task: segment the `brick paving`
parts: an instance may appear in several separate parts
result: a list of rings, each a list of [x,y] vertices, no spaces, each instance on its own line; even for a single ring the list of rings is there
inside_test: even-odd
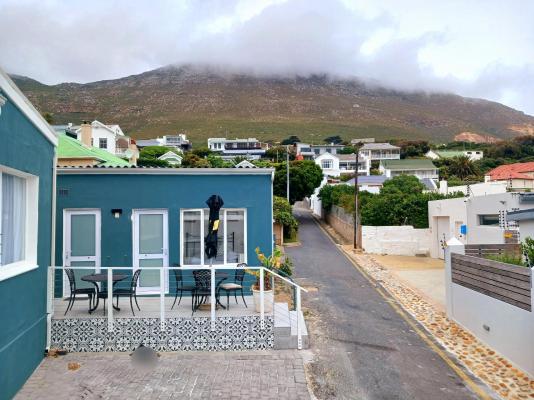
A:
[[[163,353],[152,365],[139,366],[132,362],[132,357],[124,353],[72,353],[55,358],[46,358],[17,395],[16,399],[60,400],[67,399],[215,399],[310,399],[305,376],[303,360],[298,351],[258,351],[254,352],[220,352],[216,353],[198,352]],[[69,363],[79,363],[79,369],[69,369]]]

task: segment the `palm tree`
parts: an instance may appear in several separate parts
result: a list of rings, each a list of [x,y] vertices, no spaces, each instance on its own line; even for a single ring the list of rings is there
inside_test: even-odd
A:
[[[450,160],[449,169],[450,175],[454,175],[463,180],[467,177],[473,175],[478,175],[478,171],[475,165],[468,156],[463,155],[455,157]]]

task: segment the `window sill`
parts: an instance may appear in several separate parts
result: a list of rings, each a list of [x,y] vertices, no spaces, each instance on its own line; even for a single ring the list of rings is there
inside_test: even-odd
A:
[[[6,266],[0,266],[0,282],[19,275],[33,270],[38,268],[38,265],[24,261],[14,263],[5,265]]]

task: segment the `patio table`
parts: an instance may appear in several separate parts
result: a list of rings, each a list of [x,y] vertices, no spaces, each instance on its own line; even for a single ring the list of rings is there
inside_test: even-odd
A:
[[[218,289],[219,287],[229,276],[227,272],[220,271],[216,271],[215,273],[215,277],[216,281],[215,290],[216,306],[219,306],[225,309],[227,308],[220,302],[219,290]],[[198,306],[199,310],[201,306],[205,306],[203,307],[210,306],[204,302],[204,303]]]
[[[93,312],[98,308],[100,295],[100,294],[104,293],[99,291],[99,283],[108,282],[108,273],[95,273],[97,274],[92,274],[81,277],[81,281],[89,282],[95,285],[96,290],[97,294],[96,299],[96,303],[94,307],[89,309],[89,313]],[[112,276],[113,286],[118,282],[125,279],[129,276],[125,274],[113,274]],[[112,305],[115,310],[120,311],[120,308],[113,305],[113,301],[111,299],[110,301]]]

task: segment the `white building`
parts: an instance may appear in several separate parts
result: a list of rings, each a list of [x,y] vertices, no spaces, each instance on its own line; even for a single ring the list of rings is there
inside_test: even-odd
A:
[[[412,175],[417,177],[422,180],[427,178],[435,180],[439,179],[439,171],[430,159],[400,159],[398,160],[383,160],[380,162],[379,171],[384,175],[390,178],[401,175]]]
[[[360,154],[372,161],[379,160],[377,161],[386,160],[395,160],[400,159],[400,147],[392,145],[389,143],[365,143],[360,149]]]
[[[321,167],[325,176],[339,177],[342,174],[354,174],[356,163],[354,154],[338,154],[336,155],[326,152],[315,158],[315,163]],[[370,175],[370,161],[360,156],[358,164],[358,175]]]
[[[439,182],[438,193],[447,195],[454,193],[460,192],[467,196],[480,196],[492,194],[507,193],[507,183],[502,181],[495,181],[476,183],[467,185],[453,186],[448,186],[447,180],[443,180]]]
[[[162,137],[158,137],[155,139],[143,139],[137,140],[137,147],[142,148],[152,146],[159,146],[172,147],[178,150],[183,151],[187,151],[192,149],[192,145],[185,134],[179,134],[175,135],[165,135]]]
[[[249,138],[243,139],[209,138],[207,142],[209,150],[219,153],[223,159],[232,159],[236,157],[245,157],[248,159],[259,159],[264,155],[268,145],[259,141],[255,138]]]
[[[507,217],[509,213],[532,208],[533,202],[525,201],[524,196],[533,196],[527,193],[523,194],[515,192],[503,193],[432,201],[428,202],[428,210],[429,224],[432,234],[431,256],[435,258],[443,258],[443,244],[454,237],[464,244],[500,244],[505,243],[505,233],[518,230],[518,226],[514,219]],[[520,238],[525,236],[525,232],[519,230]]]
[[[448,150],[429,150],[425,155],[426,157],[434,160],[443,159],[447,159],[464,156],[468,157],[471,161],[475,161],[483,158],[483,151],[479,150],[450,151]]]
[[[169,151],[162,155],[163,156],[158,157],[159,160],[163,160],[168,162],[171,166],[180,166],[182,162],[183,157],[180,155],[172,151]]]
[[[119,125],[106,125],[96,120],[90,123],[92,134],[91,132],[92,146],[105,150],[115,155],[122,156],[128,150],[130,142],[130,138],[126,137]],[[77,136],[77,140],[81,141],[82,131],[82,126],[73,127],[70,123],[68,127],[75,132]]]

